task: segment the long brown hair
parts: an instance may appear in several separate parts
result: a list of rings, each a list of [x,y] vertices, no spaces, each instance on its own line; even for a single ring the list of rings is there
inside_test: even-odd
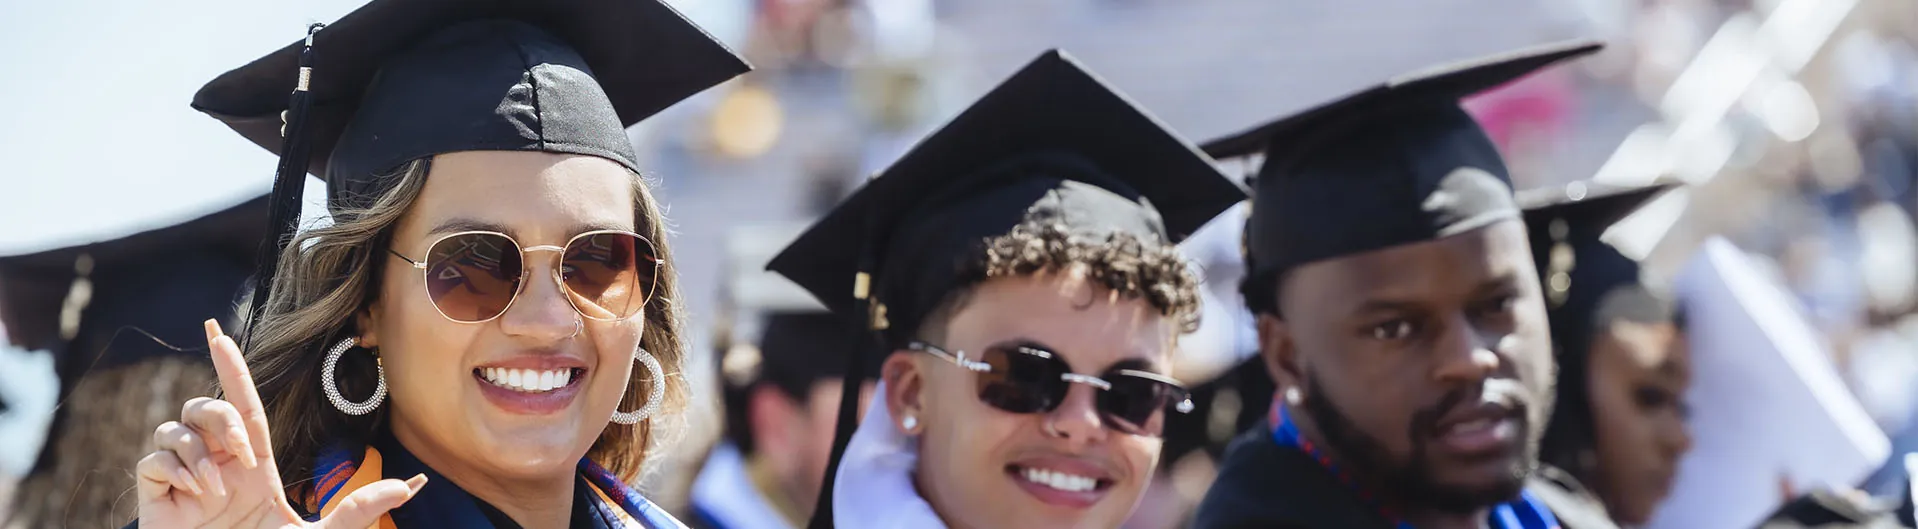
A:
[[[392,176],[397,183],[365,209],[333,212],[334,224],[310,229],[294,238],[283,253],[268,303],[245,354],[266,409],[280,474],[290,493],[305,492],[321,450],[335,440],[365,443],[388,427],[385,407],[357,418],[335,410],[322,394],[320,368],[326,349],[357,333],[353,317],[377,298],[394,226],[418,198],[430,169],[430,158],[407,163]],[[683,318],[662,212],[642,177],[633,178],[636,232],[652,241],[668,268],[657,276],[653,297],[646,303],[641,347],[655,356],[664,368],[666,385],[659,415],[634,426],[610,423],[586,455],[628,483],[637,481],[665,420],[679,420],[690,394],[682,373],[685,346],[682,338]],[[336,368],[336,381],[348,396],[370,395],[376,384],[376,364],[371,355],[348,352]],[[639,409],[653,382],[646,369],[634,369],[619,410]]]

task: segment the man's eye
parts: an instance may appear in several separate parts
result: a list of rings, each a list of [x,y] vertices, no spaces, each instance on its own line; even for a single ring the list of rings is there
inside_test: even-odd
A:
[[[1370,331],[1372,338],[1380,340],[1401,340],[1410,336],[1414,330],[1413,324],[1409,321],[1400,319],[1386,322],[1372,327]]]

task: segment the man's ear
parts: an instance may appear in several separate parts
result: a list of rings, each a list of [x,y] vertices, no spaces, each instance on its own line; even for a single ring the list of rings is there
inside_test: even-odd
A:
[[[917,434],[923,427],[923,421],[925,385],[924,368],[915,355],[906,353],[894,353],[882,365],[881,372],[885,387],[885,395],[881,396],[895,422],[894,426],[909,435]],[[908,417],[914,418],[915,427],[909,429],[902,426]]]
[[[1296,343],[1290,332],[1290,327],[1286,321],[1272,314],[1259,314],[1257,324],[1261,357],[1278,390],[1282,392],[1289,388],[1296,388],[1303,392],[1304,373],[1297,350]]]

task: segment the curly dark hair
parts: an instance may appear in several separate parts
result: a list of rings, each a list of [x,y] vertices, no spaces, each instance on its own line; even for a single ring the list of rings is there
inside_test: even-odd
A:
[[[1127,299],[1144,299],[1164,316],[1175,322],[1182,333],[1194,331],[1199,323],[1199,278],[1174,245],[1125,232],[1113,232],[1101,235],[1073,231],[1063,223],[1052,220],[1027,220],[1003,235],[986,239],[980,251],[961,263],[955,292],[927,323],[940,321],[965,300],[970,288],[993,278],[1027,276],[1082,266],[1088,279]],[[927,326],[936,330],[939,324]]]

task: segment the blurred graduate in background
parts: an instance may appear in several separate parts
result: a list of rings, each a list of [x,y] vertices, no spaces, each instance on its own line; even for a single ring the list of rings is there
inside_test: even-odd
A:
[[[1574,476],[1577,485],[1586,487],[1621,526],[1642,526],[1672,488],[1679,459],[1691,446],[1683,397],[1692,375],[1671,301],[1642,284],[1639,264],[1600,239],[1609,227],[1669,187],[1602,188],[1582,181],[1521,194],[1533,254],[1546,300],[1559,374],[1554,412],[1541,443],[1541,460]]]
[[[801,527],[809,520],[830,455],[846,364],[856,345],[847,323],[835,317],[796,284],[763,269],[773,252],[787,244],[803,226],[781,227],[737,227],[728,239],[729,261],[715,346],[725,419],[725,440],[709,454],[692,488],[690,525],[707,529],[779,529]],[[867,380],[876,380],[879,371],[875,362],[864,371]],[[859,407],[864,409],[872,384],[863,384]]]
[[[76,235],[54,227],[41,231],[47,241],[18,241],[0,249],[0,319],[13,348],[53,352],[60,401],[44,445],[13,499],[13,521],[28,527],[107,527],[132,518],[138,505],[124,495],[134,487],[133,465],[149,448],[152,425],[178,412],[176,402],[211,393],[214,380],[201,323],[210,318],[232,324],[266,230],[267,201],[263,194],[238,204],[208,204],[191,220],[155,229],[127,228],[120,238]],[[13,379],[33,376],[10,368],[0,374],[0,392],[9,396],[43,381]],[[152,226],[154,210],[129,212],[125,226]],[[35,455],[8,453],[8,460]]]

